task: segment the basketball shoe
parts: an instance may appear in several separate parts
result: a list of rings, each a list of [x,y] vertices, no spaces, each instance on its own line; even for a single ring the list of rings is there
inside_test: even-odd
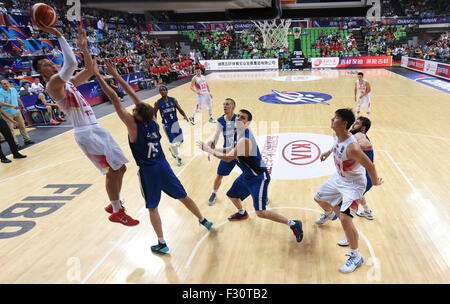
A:
[[[158,241],[158,245],[151,246],[151,251],[155,253],[160,253],[164,254],[168,252],[169,250],[168,246],[165,243],[163,244],[159,242]]]
[[[371,210],[367,211],[366,211],[363,209],[356,211],[357,216],[364,217],[370,220],[373,220],[374,218],[373,214]]]
[[[334,211],[331,211],[328,213],[325,212],[320,218],[315,221],[316,224],[322,225],[329,220],[331,220],[333,221],[337,219],[338,218]]]
[[[364,261],[362,257],[362,256],[357,257],[353,255],[345,255],[350,257],[349,258],[346,263],[347,264],[343,265],[340,269],[340,272],[345,273],[349,273],[353,272],[356,268],[362,265]]]
[[[290,226],[296,238],[297,242],[301,242],[303,238],[303,235],[302,224],[300,220],[294,220],[295,224],[296,225]]]
[[[115,222],[120,223],[126,226],[135,226],[139,224],[139,221],[132,218],[128,215],[125,212],[124,208],[121,208],[117,213],[113,213],[109,216],[109,220],[112,222]]]
[[[228,220],[232,221],[237,220],[243,220],[248,218],[249,216],[246,210],[243,214],[241,214],[238,212],[228,217]]]

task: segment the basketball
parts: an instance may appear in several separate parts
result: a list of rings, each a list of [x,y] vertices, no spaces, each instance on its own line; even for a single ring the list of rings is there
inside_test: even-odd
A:
[[[30,13],[31,18],[34,24],[41,25],[49,27],[53,27],[57,22],[58,21],[58,17],[54,9],[50,6],[44,3],[37,3],[32,6]]]

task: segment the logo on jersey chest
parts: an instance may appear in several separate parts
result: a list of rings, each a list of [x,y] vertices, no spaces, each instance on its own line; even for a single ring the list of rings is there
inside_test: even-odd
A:
[[[259,100],[263,102],[275,104],[316,104],[331,105],[325,101],[332,99],[332,96],[324,93],[312,92],[279,91],[275,90],[272,90],[272,94],[265,95],[260,97]]]
[[[156,132],[151,132],[153,133],[148,132],[147,134],[147,138],[156,139],[158,138],[158,136]]]

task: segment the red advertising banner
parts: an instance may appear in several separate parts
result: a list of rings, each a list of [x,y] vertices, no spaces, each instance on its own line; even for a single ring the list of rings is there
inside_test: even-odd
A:
[[[439,63],[437,66],[437,68],[435,74],[436,76],[440,76],[446,78],[446,79],[450,79],[450,66],[448,65]]]
[[[366,67],[383,67],[392,66],[392,56],[366,56],[362,57],[329,57],[311,58],[312,68],[343,68]]]
[[[450,65],[438,62],[414,58],[410,58],[403,55],[401,65],[402,67],[425,73],[426,74],[442,78],[450,81]]]
[[[425,64],[424,60],[420,60],[409,58],[408,60],[407,67],[420,71],[424,71]]]

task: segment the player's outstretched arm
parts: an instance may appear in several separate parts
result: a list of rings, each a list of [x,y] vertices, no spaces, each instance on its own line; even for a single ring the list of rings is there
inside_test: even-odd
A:
[[[111,101],[119,117],[124,123],[128,129],[132,128],[136,128],[136,123],[135,125],[134,117],[129,113],[126,110],[115,91],[108,85],[101,74],[100,74],[96,60],[95,59],[92,65],[94,74],[103,91],[108,97]]]
[[[246,138],[243,138],[238,141],[237,145],[233,149],[233,147],[221,149],[213,149],[203,142],[201,141],[197,141],[197,145],[201,150],[210,154],[214,156],[219,159],[223,160],[227,162],[230,162],[240,156],[250,156],[251,146],[251,141]]]
[[[109,74],[115,78],[124,89],[131,98],[133,101],[135,105],[136,105],[142,102],[142,101],[137,95],[133,88],[125,81],[117,71],[115,64],[109,59],[104,59],[106,65],[108,74]]]
[[[58,41],[60,45],[63,56],[64,61],[62,69],[56,74],[52,76],[48,82],[47,87],[47,91],[52,99],[56,101],[60,100],[64,97],[65,93],[65,83],[70,80],[77,66],[76,59],[71,48],[68,44],[61,32],[59,32],[56,28],[44,26],[39,24],[34,24],[41,30],[47,32],[56,36]]]
[[[183,111],[176,98],[174,98],[174,102],[176,107],[179,112],[184,118],[185,120],[189,122],[189,120],[187,116],[184,111]]]
[[[81,50],[83,54],[85,68],[80,72],[71,78],[71,82],[76,86],[78,86],[88,81],[90,77],[92,77],[93,73],[92,66],[92,58],[89,52],[88,47],[88,43],[85,31],[80,24],[78,27],[78,34],[76,35],[76,39],[77,45]]]

